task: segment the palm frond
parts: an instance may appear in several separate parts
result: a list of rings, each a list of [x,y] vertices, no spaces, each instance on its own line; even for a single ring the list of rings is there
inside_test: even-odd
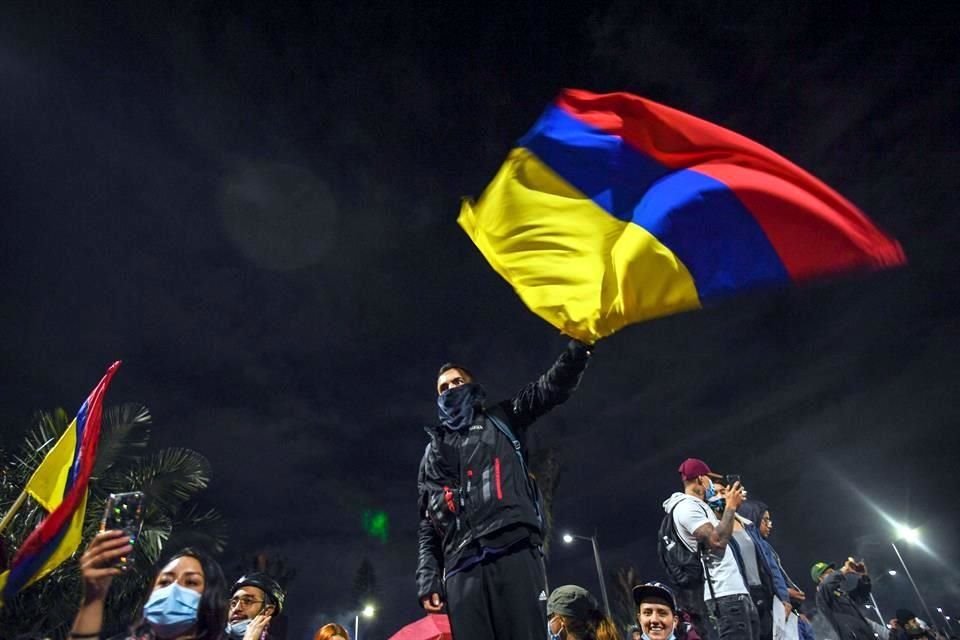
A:
[[[115,407],[109,407],[104,411],[102,433],[92,477],[97,478],[116,467],[129,465],[137,461],[146,451],[150,436],[149,425],[152,419],[149,410],[143,404],[128,403]]]
[[[50,412],[38,411],[35,415],[33,425],[25,437],[19,453],[15,459],[15,468],[23,483],[27,480],[43,458],[50,450],[69,425],[72,420],[62,408],[58,408]]]
[[[113,491],[143,491],[148,501],[159,508],[174,514],[181,505],[209,485],[211,466],[205,457],[193,450],[181,448],[166,448],[140,460],[137,466],[130,469],[116,482],[104,483],[114,485]]]
[[[199,545],[214,553],[221,553],[226,544],[227,526],[216,510],[200,507],[196,501],[197,494],[209,485],[211,471],[209,463],[202,455],[189,449],[169,448],[148,455],[150,412],[140,404],[129,404],[105,409],[102,436],[88,498],[82,543],[75,556],[43,579],[8,601],[0,611],[0,637],[44,637],[59,640],[65,637],[80,597],[80,582],[77,559],[88,542],[99,530],[107,496],[111,493],[139,490],[146,492],[147,502],[143,527],[133,553],[130,569],[114,581],[109,595],[104,630],[116,630],[137,616],[156,564],[169,545]],[[72,418],[62,408],[49,413],[38,412],[18,450],[8,446],[0,451],[0,506],[14,502],[36,467],[68,426]],[[29,497],[1,536],[11,555],[47,513]]]
[[[170,538],[170,547],[194,546],[200,547],[214,554],[220,554],[226,546],[228,538],[228,527],[226,522],[218,511],[212,508],[204,508],[194,501],[183,506],[174,517],[173,528],[173,533]]]

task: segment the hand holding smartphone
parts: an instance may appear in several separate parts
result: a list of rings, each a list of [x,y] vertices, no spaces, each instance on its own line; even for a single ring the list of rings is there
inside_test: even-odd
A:
[[[130,544],[134,545],[141,531],[144,516],[145,496],[143,492],[135,491],[123,493],[110,494],[107,500],[103,516],[101,520],[100,531],[115,530],[121,530],[125,532]],[[123,555],[115,566],[123,570],[133,558]]]

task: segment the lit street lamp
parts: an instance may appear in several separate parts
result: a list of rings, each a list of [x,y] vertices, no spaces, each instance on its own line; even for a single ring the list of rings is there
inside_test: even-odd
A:
[[[944,614],[942,607],[937,607],[937,610],[943,618],[947,624],[948,630],[952,633],[951,617]]]
[[[354,640],[359,640],[359,622],[361,616],[368,619],[372,619],[376,611],[375,607],[371,604],[366,604],[360,612],[355,616],[355,629]]]
[[[888,574],[891,576],[895,576],[897,575],[897,571],[892,569],[888,571]]]
[[[600,582],[601,593],[606,613],[608,617],[612,617],[600,558],[596,533],[592,536],[582,536],[569,533],[565,533],[562,537],[564,543],[569,544],[573,543],[575,539],[588,540],[591,542],[599,580]]]
[[[923,598],[895,542],[890,542],[900,562],[902,567],[912,586],[932,625],[934,620],[931,611]],[[910,544],[918,544],[920,541],[920,533],[919,529],[909,527],[901,524],[896,527],[897,540],[905,540]]]

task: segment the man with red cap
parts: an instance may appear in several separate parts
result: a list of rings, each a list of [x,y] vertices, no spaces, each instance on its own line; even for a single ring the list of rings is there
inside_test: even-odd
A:
[[[704,572],[703,598],[707,613],[721,640],[758,640],[760,631],[758,614],[742,574],[739,561],[735,554],[735,546],[731,544],[737,508],[747,496],[738,480],[730,487],[723,487],[721,475],[714,473],[704,461],[689,457],[678,468],[685,491],[675,493],[663,503],[665,513],[671,514],[678,539],[692,552],[699,554]],[[719,519],[714,510],[723,515]]]

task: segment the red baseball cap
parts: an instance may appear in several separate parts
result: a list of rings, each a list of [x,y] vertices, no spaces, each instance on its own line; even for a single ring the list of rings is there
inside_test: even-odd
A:
[[[722,478],[720,474],[714,473],[704,461],[694,458],[688,458],[681,463],[678,470],[681,475],[683,480],[687,481],[695,479],[701,476],[708,476],[716,478]]]

